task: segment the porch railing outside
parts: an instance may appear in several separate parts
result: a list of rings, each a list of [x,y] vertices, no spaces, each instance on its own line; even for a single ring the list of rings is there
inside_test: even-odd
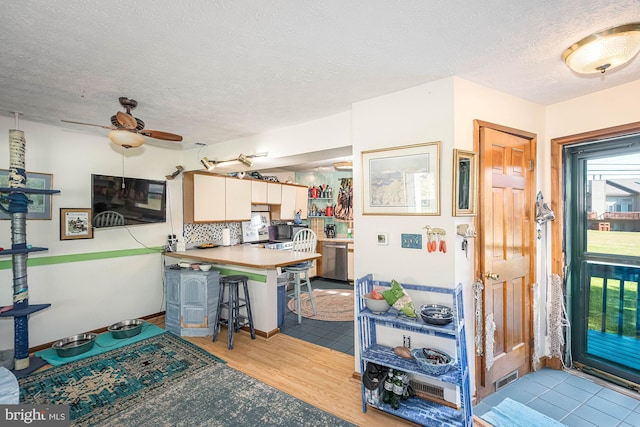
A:
[[[639,290],[640,276],[640,267],[602,264],[590,262],[587,265],[587,278],[589,285],[589,311],[588,328],[591,330],[615,334],[629,337],[640,338],[640,294]]]

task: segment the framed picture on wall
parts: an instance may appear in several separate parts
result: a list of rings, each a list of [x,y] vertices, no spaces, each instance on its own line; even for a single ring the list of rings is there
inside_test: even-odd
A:
[[[362,152],[363,187],[363,215],[440,215],[440,142],[434,142],[367,151]]]
[[[454,149],[453,180],[454,191],[453,204],[453,216],[475,216],[477,211],[477,181],[478,165],[477,152]]]
[[[29,220],[51,220],[52,217],[51,194],[26,194],[29,201],[27,208],[28,209],[26,219]],[[26,187],[31,189],[52,190],[52,181],[53,175],[44,173],[26,172],[27,180]],[[0,169],[0,187],[5,188],[9,188],[9,170],[4,169]],[[6,220],[11,219],[11,215],[3,210],[0,210],[0,220]]]
[[[60,208],[60,240],[83,239],[93,239],[93,231],[91,213],[91,209],[87,208]]]

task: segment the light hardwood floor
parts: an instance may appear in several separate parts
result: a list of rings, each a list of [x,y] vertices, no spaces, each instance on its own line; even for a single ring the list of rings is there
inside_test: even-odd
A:
[[[360,380],[353,378],[355,367],[354,357],[346,354],[310,343],[282,334],[278,334],[268,339],[258,337],[252,341],[248,332],[242,331],[234,336],[234,350],[227,349],[227,330],[223,327],[218,340],[215,344],[210,337],[183,337],[183,338],[226,361],[229,366],[306,402],[359,426],[375,427],[380,426],[413,426],[417,425],[373,408],[368,408],[366,413],[362,412]],[[159,319],[153,322],[164,327],[163,320]],[[483,425],[477,421],[475,425]]]
[[[363,413],[362,408],[360,380],[354,378],[355,364],[353,356],[301,340],[282,334],[278,334],[268,339],[258,336],[252,341],[248,332],[242,331],[234,336],[234,350],[227,349],[227,330],[223,327],[218,341],[214,343],[211,336],[203,337],[181,337],[227,362],[227,365],[282,391],[335,415],[356,425],[371,427],[416,426],[418,425],[370,407]],[[145,319],[149,322],[164,328],[164,315]],[[491,425],[474,416],[474,425],[480,427],[491,427]],[[106,327],[93,332],[99,333],[106,332]],[[41,346],[39,350],[50,347],[51,343]],[[51,365],[47,365],[40,369],[49,369]]]

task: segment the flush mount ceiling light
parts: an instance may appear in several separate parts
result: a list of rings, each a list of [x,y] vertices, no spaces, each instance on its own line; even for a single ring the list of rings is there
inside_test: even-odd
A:
[[[349,171],[353,169],[352,161],[347,161],[343,162],[337,162],[333,164],[334,169],[341,171]]]
[[[562,58],[570,69],[581,74],[603,73],[625,64],[635,57],[640,50],[640,22],[627,24],[597,32],[575,43],[563,52]]]
[[[108,134],[109,139],[114,143],[125,148],[129,148],[138,147],[144,144],[145,139],[143,135],[127,130],[111,130]]]

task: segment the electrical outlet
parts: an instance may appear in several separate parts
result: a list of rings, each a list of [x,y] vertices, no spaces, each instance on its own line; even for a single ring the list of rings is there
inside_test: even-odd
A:
[[[411,348],[411,336],[409,335],[403,335],[403,346],[407,348]]]

